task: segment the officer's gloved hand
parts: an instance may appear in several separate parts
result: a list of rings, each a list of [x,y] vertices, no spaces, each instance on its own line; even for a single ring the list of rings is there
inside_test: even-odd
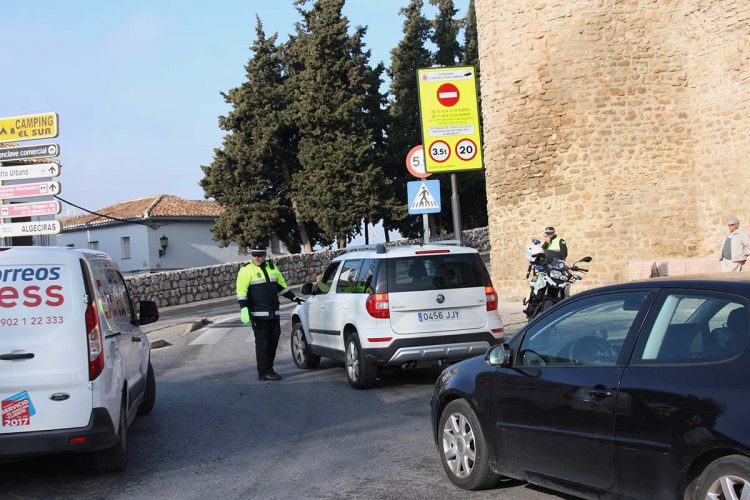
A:
[[[295,296],[292,300],[294,302],[298,304],[302,304],[306,302],[306,299],[299,297]]]
[[[241,313],[240,318],[242,323],[245,324],[249,324],[250,322],[250,315],[249,311],[247,307],[243,307],[242,309],[241,307]]]

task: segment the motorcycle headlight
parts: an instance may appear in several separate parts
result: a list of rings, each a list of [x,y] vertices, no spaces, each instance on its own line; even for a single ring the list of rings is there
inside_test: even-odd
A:
[[[561,278],[562,280],[562,273],[558,270],[551,270],[549,274],[551,278],[560,280]]]

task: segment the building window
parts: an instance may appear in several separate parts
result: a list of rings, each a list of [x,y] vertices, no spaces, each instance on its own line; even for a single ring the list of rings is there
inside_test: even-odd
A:
[[[99,246],[98,241],[90,241],[89,244],[89,249],[96,250],[100,249],[99,248]]]
[[[122,259],[129,259],[131,258],[130,249],[130,238],[128,237],[122,237],[121,240],[121,247]]]

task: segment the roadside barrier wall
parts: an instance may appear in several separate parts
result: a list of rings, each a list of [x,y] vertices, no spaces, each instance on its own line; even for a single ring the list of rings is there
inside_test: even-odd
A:
[[[137,311],[141,300],[152,300],[162,307],[236,295],[235,284],[238,271],[246,262],[233,263],[130,276],[125,277]],[[297,254],[272,258],[273,262],[277,265],[284,276],[288,285],[298,285],[308,282],[314,282],[319,274],[323,272],[333,258],[342,252],[338,250],[324,250],[307,254]],[[482,252],[490,251],[488,230],[486,227],[463,231],[464,243]],[[386,246],[401,246],[409,244],[417,244],[422,240],[403,240],[386,244]],[[431,241],[453,240],[453,233],[431,237]]]

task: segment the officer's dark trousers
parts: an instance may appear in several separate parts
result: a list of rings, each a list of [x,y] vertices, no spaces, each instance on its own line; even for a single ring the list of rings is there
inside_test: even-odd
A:
[[[260,319],[252,318],[252,324],[255,340],[256,357],[258,373],[261,377],[273,371],[273,365],[280,336],[280,319],[278,316],[273,319]]]

